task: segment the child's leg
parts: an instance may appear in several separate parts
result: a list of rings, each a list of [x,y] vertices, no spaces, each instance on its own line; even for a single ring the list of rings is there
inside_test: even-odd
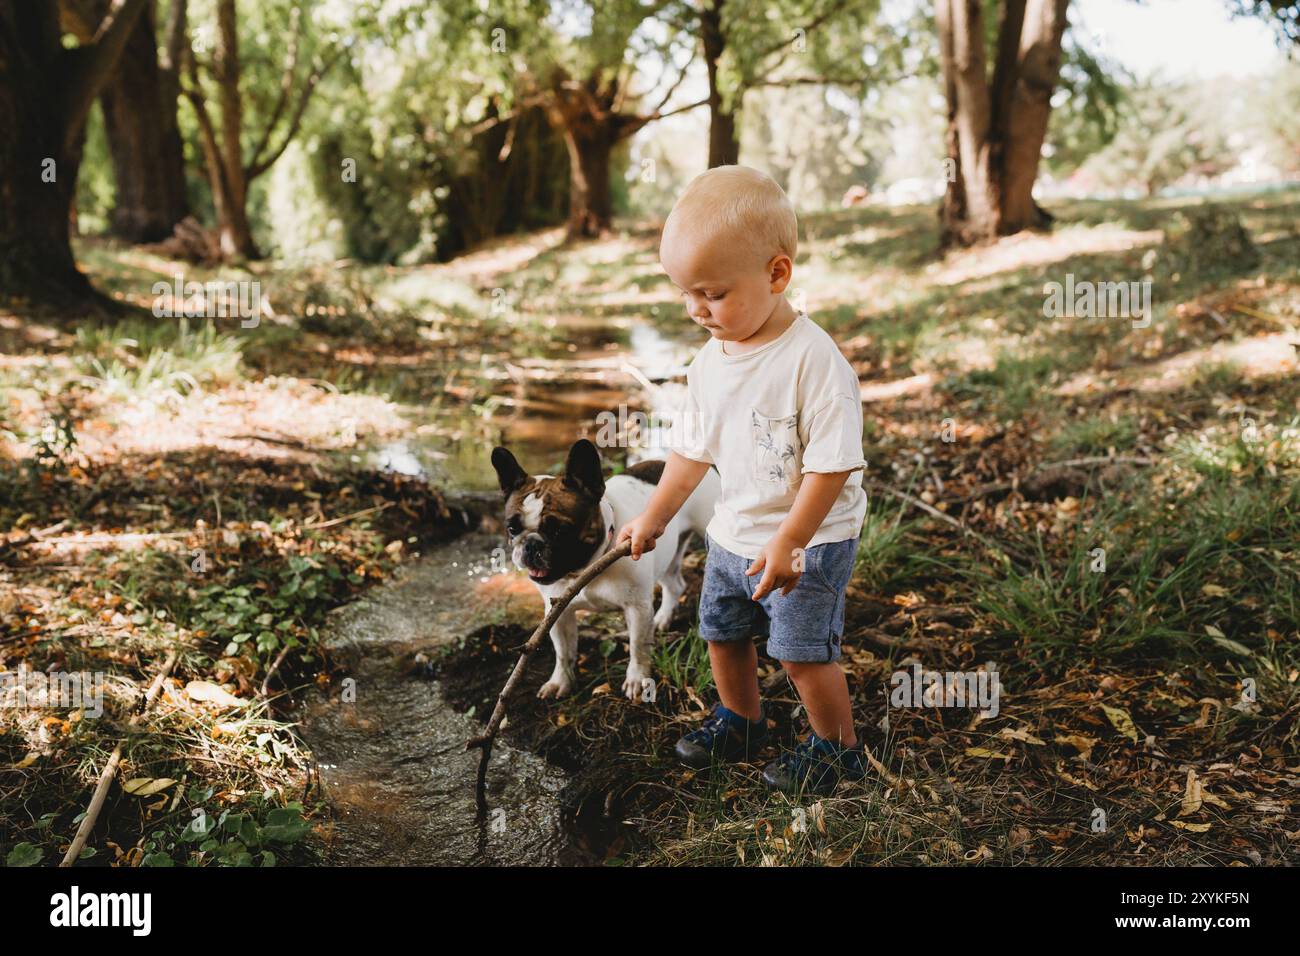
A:
[[[817,663],[782,661],[783,666],[794,683],[806,710],[813,730],[819,737],[839,744],[844,747],[853,747],[857,743],[853,725],[851,706],[844,672],[837,662]]]
[[[760,716],[760,697],[757,676],[757,655],[754,642],[750,637],[737,640],[714,640],[708,642],[710,661],[714,680],[723,706],[755,722]]]

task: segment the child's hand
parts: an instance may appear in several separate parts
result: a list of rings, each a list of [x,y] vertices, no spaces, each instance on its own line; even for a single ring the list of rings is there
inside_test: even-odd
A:
[[[752,575],[762,570],[763,576],[755,590],[752,600],[759,600],[776,587],[784,586],[781,592],[783,597],[796,587],[801,576],[804,550],[796,541],[778,534],[771,539],[745,574]],[[794,567],[796,554],[799,558],[799,569]]]
[[[652,551],[655,547],[655,540],[663,534],[666,528],[666,522],[658,521],[643,513],[625,525],[620,531],[615,541],[615,548],[628,539],[632,542],[631,558],[638,561],[643,551]]]

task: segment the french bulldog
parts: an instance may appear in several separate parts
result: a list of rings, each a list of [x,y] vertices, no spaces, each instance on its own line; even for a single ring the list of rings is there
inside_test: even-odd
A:
[[[618,530],[642,512],[660,478],[665,464],[662,460],[641,461],[605,481],[596,445],[582,438],[570,447],[563,476],[528,475],[507,448],[496,446],[490,455],[505,499],[505,524],[515,565],[526,572],[543,597],[547,612],[578,575],[612,547]],[[686,586],[680,568],[692,531],[703,540],[720,492],[720,475],[711,467],[649,552],[643,551],[641,560],[620,559],[584,587],[555,622],[550,633],[555,651],[555,670],[537,694],[542,698],[561,698],[571,691],[577,652],[577,610],[622,610],[627,627],[630,659],[622,691],[632,700],[652,689],[651,658],[656,632],[667,627]],[[653,611],[654,583],[662,585],[662,599],[657,611]]]

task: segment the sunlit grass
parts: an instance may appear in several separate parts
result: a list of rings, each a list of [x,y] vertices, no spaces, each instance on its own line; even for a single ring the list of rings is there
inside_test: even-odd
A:
[[[211,320],[193,329],[184,317],[177,324],[149,323],[134,319],[106,328],[82,328],[77,331],[79,353],[74,360],[81,373],[109,398],[141,397],[166,391],[184,395],[208,384],[221,384],[237,380],[241,375],[242,341],[234,336],[218,332]]]

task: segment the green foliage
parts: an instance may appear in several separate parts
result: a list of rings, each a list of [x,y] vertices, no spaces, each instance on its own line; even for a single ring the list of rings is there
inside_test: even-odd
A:
[[[1089,157],[1111,143],[1118,132],[1126,89],[1136,80],[1133,74],[1122,64],[1085,45],[1074,30],[1068,29],[1063,39],[1062,60],[1058,88],[1052,99],[1053,106],[1047,139],[1052,149],[1044,157],[1044,168],[1056,175],[1068,175]]]
[[[301,842],[311,829],[310,823],[303,818],[304,807],[296,801],[280,806],[271,803],[262,795],[253,795],[244,805],[248,810],[214,806],[215,788],[191,785],[185,792],[185,815],[173,814],[165,824],[149,832],[141,843],[144,853],[142,865],[151,867],[192,866],[275,866],[285,849]]]
[[[17,843],[6,856],[5,865],[9,867],[31,867],[39,864],[43,856],[43,849],[30,843]]]
[[[32,442],[34,453],[28,464],[33,476],[64,467],[69,463],[76,450],[78,443],[74,422],[70,411],[66,408],[61,408],[52,414],[50,419],[40,433]]]
[[[1136,184],[1150,196],[1192,171],[1207,174],[1222,172],[1233,165],[1224,134],[1214,127],[1201,123],[1195,113],[1195,90],[1191,83],[1166,84],[1144,79],[1129,90],[1120,107],[1121,119],[1112,141],[1084,164],[1084,169],[1099,185],[1122,190]]]
[[[85,139],[78,171],[76,193],[77,230],[85,235],[107,232],[116,196],[116,186],[100,104],[95,102],[87,119]]]

